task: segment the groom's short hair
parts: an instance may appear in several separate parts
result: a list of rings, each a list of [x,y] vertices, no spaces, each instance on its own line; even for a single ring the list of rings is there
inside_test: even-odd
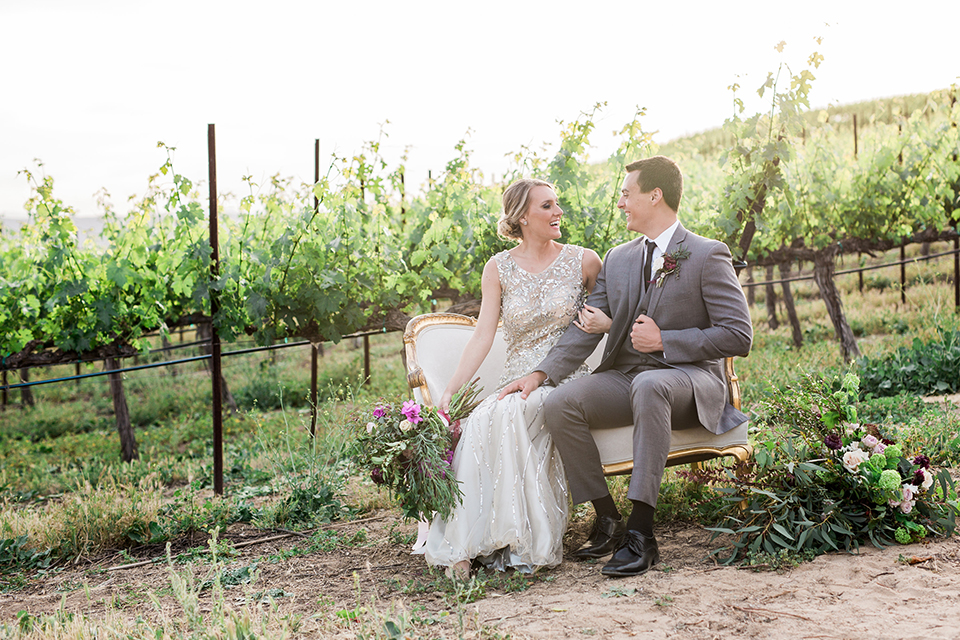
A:
[[[631,163],[626,166],[627,172],[637,171],[639,176],[637,180],[641,193],[648,193],[656,188],[661,189],[665,203],[675,212],[679,211],[683,190],[683,180],[681,172],[676,162],[666,156],[658,155]]]

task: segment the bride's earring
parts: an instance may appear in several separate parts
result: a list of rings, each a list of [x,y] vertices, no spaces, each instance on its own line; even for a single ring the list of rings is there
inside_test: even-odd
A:
[[[521,220],[521,224],[526,225],[528,224],[526,220]]]

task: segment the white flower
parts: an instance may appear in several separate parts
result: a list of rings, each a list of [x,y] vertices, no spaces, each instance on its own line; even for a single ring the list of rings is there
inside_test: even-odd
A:
[[[664,260],[662,255],[653,260],[652,267],[654,273],[663,269]]]
[[[925,469],[921,469],[924,478],[921,487],[924,491],[928,490],[932,485],[934,481],[934,476],[929,470]]]
[[[399,427],[402,432],[407,432],[413,428],[413,424],[408,420],[404,420],[400,422]]]
[[[857,450],[849,451],[843,455],[843,465],[849,472],[856,473],[860,464],[868,459],[868,454],[860,449],[855,449]]]
[[[368,434],[372,433],[376,425],[372,422],[368,422],[366,425],[366,430]]]

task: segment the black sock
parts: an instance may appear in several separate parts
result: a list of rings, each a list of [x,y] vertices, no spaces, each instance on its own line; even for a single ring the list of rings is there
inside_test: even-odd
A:
[[[627,529],[638,531],[646,536],[653,536],[653,524],[655,507],[640,501],[631,501],[633,505],[633,509],[627,521]]]
[[[611,495],[607,494],[605,497],[592,501],[597,517],[605,516],[609,516],[617,520],[621,519],[620,514]]]

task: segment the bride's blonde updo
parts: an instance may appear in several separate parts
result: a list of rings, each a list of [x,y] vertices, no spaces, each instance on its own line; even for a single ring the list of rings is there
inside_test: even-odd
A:
[[[526,215],[529,207],[529,194],[534,187],[545,186],[555,190],[554,185],[548,182],[536,179],[525,178],[517,181],[512,184],[505,190],[502,198],[503,208],[498,224],[497,232],[500,236],[507,239],[523,240],[520,220]]]

